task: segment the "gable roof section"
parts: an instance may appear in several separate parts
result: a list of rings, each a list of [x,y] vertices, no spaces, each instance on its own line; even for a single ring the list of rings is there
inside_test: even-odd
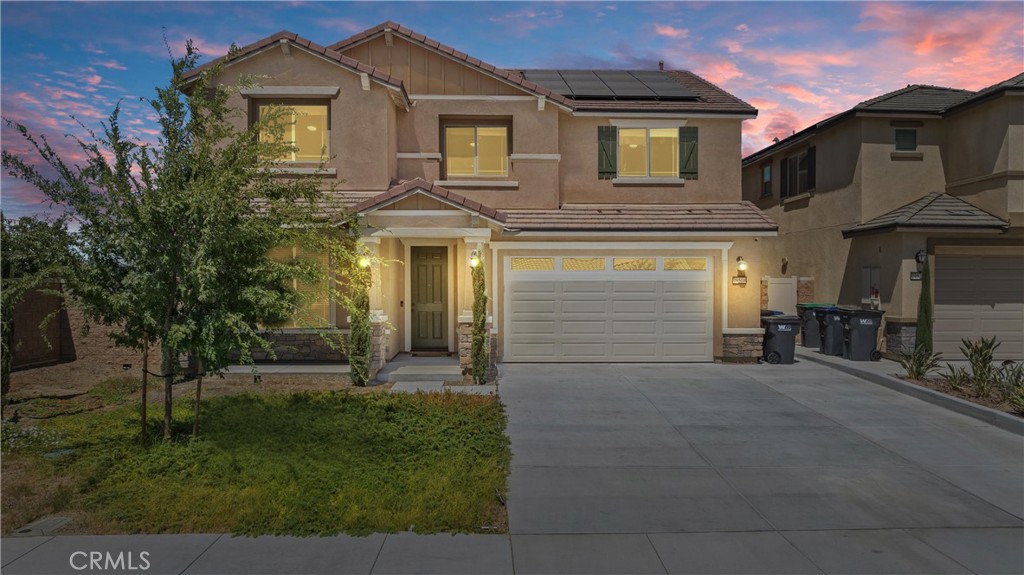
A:
[[[777,152],[806,140],[815,133],[860,113],[874,113],[900,115],[911,114],[915,115],[928,114],[938,117],[951,107],[970,98],[975,93],[965,90],[927,85],[911,85],[904,88],[890,92],[862,102],[850,109],[825,119],[744,158],[742,164],[745,167]]]
[[[504,224],[506,220],[506,215],[492,208],[481,204],[421,178],[416,178],[395,185],[385,192],[362,201],[352,206],[351,211],[361,214],[367,214],[397,202],[416,193],[421,193],[447,204],[471,213],[476,214],[496,222]]]
[[[739,203],[660,205],[577,205],[567,204],[558,209],[542,210],[506,210],[506,227],[511,231],[620,231],[639,232],[650,231],[673,232],[776,232],[779,226],[762,211],[748,201]]]
[[[959,198],[941,192],[933,192],[915,201],[865,222],[842,231],[843,237],[847,238],[874,233],[909,231],[919,231],[923,229],[960,231],[1004,232],[1010,227],[1008,223],[981,209]]]
[[[980,90],[973,95],[949,108],[947,111],[957,111],[961,109],[1007,92],[1024,93],[1024,72],[1006,80]]]
[[[276,47],[285,42],[335,63],[356,74],[367,74],[370,80],[394,90],[400,92],[406,104],[410,102],[402,81],[379,69],[319,45],[294,33],[286,31],[282,31],[255,42],[247,45],[195,68],[184,74],[184,78],[188,82],[192,81],[205,71],[222,62],[229,66],[233,63],[265,50]]]
[[[563,96],[539,85],[524,79],[520,74],[509,71],[472,57],[451,47],[423,35],[392,21],[387,21],[333,44],[329,48],[335,51],[340,51],[371,39],[386,32],[394,33],[413,43],[418,44],[447,56],[487,75],[498,78],[518,87],[525,91],[548,99],[567,108],[571,108],[571,102]]]

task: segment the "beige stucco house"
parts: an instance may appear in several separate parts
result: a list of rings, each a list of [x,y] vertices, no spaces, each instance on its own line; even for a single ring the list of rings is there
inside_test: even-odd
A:
[[[754,108],[696,75],[683,71],[504,70],[393,23],[387,22],[325,48],[288,32],[280,33],[227,55],[221,83],[232,84],[249,74],[262,76],[261,86],[238,93],[235,104],[255,117],[264,105],[284,103],[297,109],[293,135],[298,151],[281,164],[283,173],[309,173],[328,157],[325,181],[360,219],[363,243],[376,255],[371,300],[375,322],[376,368],[400,352],[436,350],[464,353],[472,306],[471,259],[485,265],[494,354],[504,362],[713,361],[717,359],[749,360],[760,355],[759,298],[757,282],[745,285],[745,276],[763,276],[760,242],[776,234],[776,223],[741,195],[741,122],[757,115]],[[343,329],[346,315],[337,304],[324,303],[324,321]]]
[[[791,307],[794,299],[881,308],[886,312],[885,342],[889,352],[913,349],[921,283],[919,261],[927,259],[933,272],[934,346],[949,359],[957,359],[960,339],[995,336],[1002,342],[997,357],[1021,359],[1024,355],[1024,73],[978,92],[914,85],[874,98],[803,130],[743,159],[743,196],[779,223],[779,236],[762,240],[766,307]]]

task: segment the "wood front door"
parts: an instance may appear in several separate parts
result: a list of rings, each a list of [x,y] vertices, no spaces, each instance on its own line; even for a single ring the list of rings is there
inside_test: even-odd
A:
[[[447,273],[448,247],[411,247],[412,266],[411,271],[412,293],[412,350],[448,350],[447,301],[447,290],[448,278]]]

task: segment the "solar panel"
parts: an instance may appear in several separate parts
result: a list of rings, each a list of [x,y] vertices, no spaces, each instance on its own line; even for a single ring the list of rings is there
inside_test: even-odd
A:
[[[646,99],[687,100],[697,99],[697,95],[682,86],[664,72],[654,71],[592,70],[522,70],[522,74],[525,79],[563,95],[577,98],[642,100]]]

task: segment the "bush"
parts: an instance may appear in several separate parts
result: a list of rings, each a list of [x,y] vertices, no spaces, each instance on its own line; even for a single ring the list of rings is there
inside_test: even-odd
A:
[[[61,447],[62,439],[60,434],[43,428],[32,426],[23,426],[5,421],[0,424],[0,450],[6,454],[22,452],[46,452]]]
[[[908,378],[918,380],[922,379],[929,373],[937,368],[942,358],[941,353],[931,353],[931,349],[926,344],[919,344],[914,351],[909,353],[903,352],[898,355],[898,361],[907,373]]]
[[[995,351],[1000,345],[994,336],[990,338],[981,338],[976,341],[962,339],[961,351],[970,364],[971,376],[971,384],[975,395],[979,397],[986,397],[990,395],[996,382],[996,369],[993,364]]]
[[[1019,397],[1024,402],[1024,364],[1006,360],[995,372],[996,391],[1001,401],[1012,403],[1013,397]]]

